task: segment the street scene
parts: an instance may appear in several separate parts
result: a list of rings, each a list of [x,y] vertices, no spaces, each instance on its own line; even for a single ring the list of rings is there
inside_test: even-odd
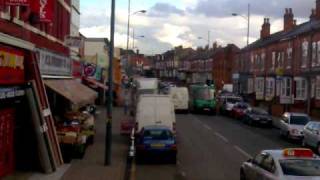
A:
[[[111,0],[0,0],[0,180],[320,180],[320,0],[273,0],[269,1],[249,0]]]

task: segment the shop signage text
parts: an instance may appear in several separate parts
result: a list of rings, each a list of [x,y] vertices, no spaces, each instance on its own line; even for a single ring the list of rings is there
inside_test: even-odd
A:
[[[11,98],[20,97],[25,95],[25,91],[23,89],[17,88],[0,88],[0,99],[6,99]]]
[[[33,0],[32,6],[32,10],[35,14],[39,16],[39,21],[42,22],[47,22],[49,23],[53,21],[54,2],[53,0]]]
[[[30,1],[32,0],[5,0],[5,4],[7,5],[18,6],[29,6],[30,5]]]
[[[0,47],[0,84],[8,84],[23,83],[25,79],[24,70],[24,57],[22,52],[8,49]]]
[[[40,69],[41,74],[44,75],[50,75],[67,76],[71,76],[72,74],[72,63],[70,58],[66,57],[56,54],[43,50],[38,49],[38,58]]]

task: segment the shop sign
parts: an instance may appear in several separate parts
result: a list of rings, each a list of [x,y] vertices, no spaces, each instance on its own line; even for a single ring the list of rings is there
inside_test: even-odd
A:
[[[29,6],[30,5],[30,1],[32,0],[3,0],[5,1],[5,5],[20,6]]]
[[[50,75],[67,76],[71,76],[72,74],[72,63],[70,58],[53,53],[43,50],[38,49],[37,51],[39,56],[38,57],[39,64],[40,68],[40,71],[42,75]]]
[[[11,98],[20,97],[25,95],[25,91],[24,90],[17,87],[12,87],[14,88],[0,88],[0,99],[6,99]]]
[[[22,83],[25,81],[24,68],[24,57],[22,52],[18,51],[5,49],[0,47],[0,84],[9,84]]]
[[[39,18],[39,22],[44,22],[51,23],[53,20],[54,2],[54,0],[33,0],[32,3],[32,10]]]
[[[100,67],[93,64],[87,63],[88,64],[84,64],[83,69],[83,73],[85,77],[92,78],[99,81],[103,78],[102,77],[103,69]]]

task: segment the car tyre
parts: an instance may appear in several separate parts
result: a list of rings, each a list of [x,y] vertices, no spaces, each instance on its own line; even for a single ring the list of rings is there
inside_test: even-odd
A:
[[[240,171],[240,180],[246,180],[246,177],[244,172],[242,168]]]
[[[316,151],[319,156],[320,154],[320,143],[318,143]]]

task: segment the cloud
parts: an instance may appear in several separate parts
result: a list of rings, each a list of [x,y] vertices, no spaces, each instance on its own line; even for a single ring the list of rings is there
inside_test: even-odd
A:
[[[150,16],[159,17],[167,17],[172,14],[175,14],[184,15],[184,10],[178,9],[177,7],[167,3],[157,3],[148,11],[151,11],[147,14]]]
[[[250,3],[251,9],[251,13],[254,15],[264,16],[271,17],[282,17],[284,12],[284,8],[293,8],[296,17],[308,17],[311,12],[311,8],[315,7],[315,0],[273,0],[267,0],[269,1],[263,0],[199,0],[194,8],[188,8],[188,11],[192,13],[197,13],[212,17],[224,17],[229,16],[233,13],[237,13],[247,15],[247,9],[248,3]]]

